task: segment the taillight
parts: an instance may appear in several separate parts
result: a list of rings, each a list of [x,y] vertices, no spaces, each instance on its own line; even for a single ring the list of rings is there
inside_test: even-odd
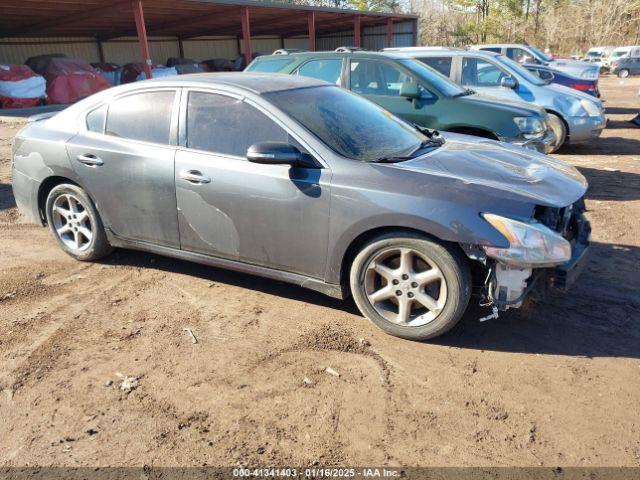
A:
[[[570,87],[581,91],[590,91],[594,89],[594,88],[591,84],[579,83],[574,83],[570,85]]]

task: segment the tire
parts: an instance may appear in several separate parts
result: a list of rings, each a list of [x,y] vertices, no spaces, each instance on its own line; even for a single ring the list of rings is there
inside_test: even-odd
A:
[[[401,338],[422,341],[442,335],[456,325],[467,308],[471,293],[471,275],[467,259],[462,252],[416,234],[405,232],[391,232],[374,238],[362,248],[353,261],[350,270],[350,288],[355,302],[362,314],[387,333]],[[425,307],[421,302],[427,301],[433,309]],[[410,264],[410,273],[403,267]],[[401,301],[406,308],[400,309]]]
[[[566,141],[567,133],[567,127],[564,121],[561,117],[554,113],[548,112],[549,122],[551,128],[554,132],[556,136],[556,141],[554,144],[550,153],[556,152],[558,150],[563,146]]]
[[[48,225],[58,243],[65,252],[74,258],[81,261],[91,261],[100,259],[111,253],[113,249],[109,244],[101,219],[92,201],[83,189],[73,184],[60,184],[52,189],[46,199],[45,210]]]
[[[628,69],[621,69],[617,74],[619,78],[626,78],[628,77],[630,72],[629,71]]]

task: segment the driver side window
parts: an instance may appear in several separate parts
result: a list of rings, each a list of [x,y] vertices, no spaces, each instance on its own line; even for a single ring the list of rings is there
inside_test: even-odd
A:
[[[501,79],[506,76],[503,71],[493,64],[482,59],[471,57],[464,57],[462,64],[462,84],[466,86],[487,87],[500,86]]]
[[[522,64],[535,63],[535,58],[528,52],[521,48],[507,48],[507,56],[517,62]]]
[[[187,105],[187,147],[232,156],[245,157],[248,149],[252,144],[271,141],[278,142],[288,142],[289,138],[287,132],[256,108],[241,100],[234,98],[212,93],[196,92],[190,92]]]

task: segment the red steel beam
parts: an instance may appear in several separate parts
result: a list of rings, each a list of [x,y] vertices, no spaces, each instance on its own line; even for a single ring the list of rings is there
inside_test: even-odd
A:
[[[251,46],[250,27],[250,16],[248,7],[242,7],[241,10],[242,39],[245,61],[247,65],[251,62],[252,58]]]
[[[140,46],[143,59],[143,67],[148,79],[152,78],[151,63],[152,65],[148,42],[145,25],[143,8],[142,4],[142,0],[131,0],[131,3],[134,15],[138,39]]]
[[[361,18],[358,14],[354,18],[354,46],[356,47],[360,47],[361,45]]]
[[[309,51],[315,51],[316,42],[315,19],[315,11],[308,11],[308,20],[309,42]]]
[[[387,31],[386,33],[387,47],[393,47],[393,19],[388,17],[387,22]]]

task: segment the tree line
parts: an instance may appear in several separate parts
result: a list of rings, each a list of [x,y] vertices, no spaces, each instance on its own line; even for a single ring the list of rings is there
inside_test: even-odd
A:
[[[328,7],[378,11],[415,13],[419,15],[419,45],[464,46],[479,43],[529,43],[551,52],[566,55],[583,53],[592,46],[640,45],[640,0],[418,0],[283,0],[286,2]]]

